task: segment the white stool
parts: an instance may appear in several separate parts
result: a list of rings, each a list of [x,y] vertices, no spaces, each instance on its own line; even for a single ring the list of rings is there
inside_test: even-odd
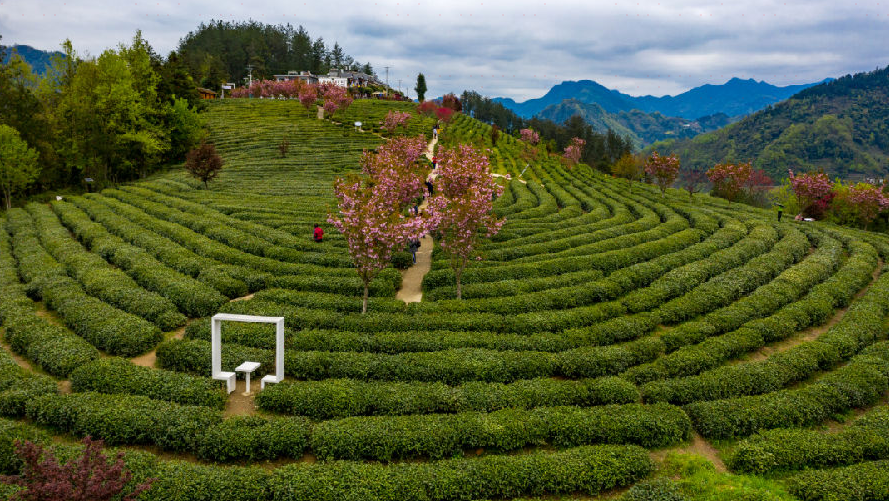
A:
[[[246,381],[246,390],[243,395],[250,395],[250,381],[251,373],[257,369],[261,364],[257,362],[246,361],[234,369],[237,372],[244,372]]]

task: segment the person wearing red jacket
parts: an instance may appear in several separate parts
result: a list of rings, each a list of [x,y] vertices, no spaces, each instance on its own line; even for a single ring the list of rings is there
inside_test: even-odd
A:
[[[314,230],[313,234],[315,242],[320,243],[323,241],[323,235],[324,233],[322,228],[317,224],[314,225]]]

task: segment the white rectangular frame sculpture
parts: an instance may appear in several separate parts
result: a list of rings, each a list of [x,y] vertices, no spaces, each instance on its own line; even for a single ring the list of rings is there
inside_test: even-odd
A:
[[[234,392],[236,372],[222,372],[221,367],[221,322],[226,321],[249,323],[271,323],[276,324],[275,374],[266,375],[261,380],[261,391],[267,383],[278,383],[284,380],[284,317],[271,317],[235,314],[220,313],[211,317],[211,371],[212,379],[226,381],[228,393]]]

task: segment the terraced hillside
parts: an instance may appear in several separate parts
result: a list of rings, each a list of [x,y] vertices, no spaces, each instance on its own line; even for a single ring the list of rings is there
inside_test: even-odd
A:
[[[581,165],[567,170],[557,158],[534,153],[510,136],[490,144],[490,127],[458,114],[442,135],[442,145],[468,141],[489,149],[494,172],[513,176],[494,208],[509,221],[463,274],[463,300],[455,300],[454,275],[437,248],[423,284],[423,302],[407,304],[395,299],[402,275],[389,268],[372,285],[368,314],[359,315],[361,286],[341,237],[325,224],[325,243],[313,243],[310,231],[333,208],[332,179],[357,169],[359,153],[385,140],[373,132],[316,119],[294,101],[229,101],[210,104],[209,132],[227,163],[208,191],[179,172],[116,189],[7,212],[0,237],[0,313],[5,335],[0,357],[0,463],[7,473],[17,470],[7,444],[21,436],[64,445],[87,434],[122,448],[137,478],[159,478],[144,499],[407,500],[554,498],[707,499],[709,484],[696,486],[697,498],[685,491],[685,473],[663,476],[673,452],[698,452],[740,476],[720,474],[728,489],[750,489],[767,499],[880,499],[888,494],[889,428],[886,401],[889,379],[889,274],[882,273],[889,254],[888,236],[813,223],[778,222],[767,212],[698,195],[694,198],[608,177]],[[287,329],[284,382],[269,386],[252,400],[210,379],[210,315],[217,312],[285,316]],[[223,371],[250,359],[264,365],[255,374],[272,372],[275,334],[268,326],[226,324],[223,333]],[[377,123],[393,104],[356,102],[339,121]],[[425,134],[432,122],[417,117],[410,130]],[[281,159],[276,146],[286,134],[291,151]]]

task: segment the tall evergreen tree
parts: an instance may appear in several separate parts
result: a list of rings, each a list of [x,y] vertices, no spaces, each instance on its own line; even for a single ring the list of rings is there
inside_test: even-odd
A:
[[[416,85],[414,89],[417,93],[419,102],[423,102],[425,99],[425,95],[427,88],[425,77],[423,73],[419,73],[417,77],[417,81]]]

